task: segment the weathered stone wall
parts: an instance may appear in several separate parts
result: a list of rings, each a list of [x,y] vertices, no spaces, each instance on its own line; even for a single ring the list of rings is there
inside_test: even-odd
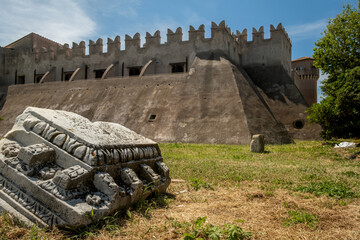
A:
[[[292,141],[281,122],[277,121],[271,111],[255,92],[256,86],[235,67],[226,60],[201,60],[197,58],[189,73],[179,74],[168,74],[139,77],[130,77],[99,80],[81,80],[72,82],[60,83],[54,82],[34,85],[14,86],[10,87],[7,101],[0,115],[4,117],[0,127],[0,133],[3,134],[10,129],[15,117],[28,106],[65,110],[75,112],[94,121],[98,120],[119,123],[149,138],[162,142],[169,142],[174,141],[185,142],[239,144],[248,144],[253,134],[264,133],[266,143],[288,143]]]
[[[5,57],[4,52],[4,48],[0,47],[0,110],[1,110],[3,105],[5,102],[6,94],[7,90],[7,86],[10,85],[6,83],[4,77],[4,59]]]
[[[67,44],[55,51],[51,49],[37,49],[33,52],[27,50],[15,51],[7,56],[5,68],[10,72],[5,78],[14,78],[16,70],[18,76],[25,76],[25,83],[34,83],[34,74],[44,74],[52,68],[56,71],[55,78],[47,81],[60,81],[64,72],[70,72],[75,71],[78,67],[83,68],[83,76],[90,79],[95,78],[95,70],[104,70],[113,63],[117,66],[108,76],[129,76],[129,67],[144,66],[149,60],[153,60],[145,74],[154,74],[169,73],[169,64],[174,63],[187,63],[187,68],[191,65],[197,54],[205,52],[210,52],[219,51],[230,58],[236,64],[240,65],[240,58],[238,52],[238,44],[228,28],[223,21],[219,26],[213,23],[212,28],[212,38],[205,39],[205,32],[203,24],[197,29],[190,26],[188,41],[182,41],[182,31],[179,27],[175,34],[169,29],[166,43],[161,44],[160,35],[158,31],[153,36],[147,32],[146,43],[141,48],[140,35],[136,34],[132,37],[126,35],[125,40],[125,50],[120,50],[120,37],[117,37],[113,40],[108,38],[108,51],[103,53],[103,39],[99,39],[95,42],[90,40],[89,47],[89,55],[85,55],[85,41],[78,44],[74,43],[72,48]]]
[[[270,27],[270,39],[264,39],[264,29],[262,26],[258,31],[253,27],[252,40],[250,41],[247,40],[247,31],[243,31],[242,33],[238,32],[239,42],[240,40],[242,66],[245,68],[256,67],[281,66],[289,74],[291,74],[291,42],[285,30],[281,24],[279,24],[276,29],[272,24]]]
[[[76,78],[96,78],[95,70],[104,70],[112,64],[117,66],[109,73],[108,77],[123,76],[129,76],[129,67],[145,66],[151,59],[152,61],[146,70],[144,75],[167,73],[171,72],[170,63],[185,63],[186,72],[197,55],[206,55],[212,59],[214,54],[225,56],[235,64],[239,66],[247,66],[280,65],[290,72],[291,44],[283,27],[279,25],[276,29],[271,25],[271,39],[264,39],[263,26],[259,31],[253,30],[253,40],[248,42],[246,30],[242,33],[238,32],[235,36],[223,21],[218,25],[212,22],[211,31],[211,38],[205,38],[204,24],[197,29],[190,25],[189,32],[189,41],[183,41],[182,29],[178,28],[175,32],[168,30],[166,43],[161,44],[160,32],[156,31],[153,35],[147,32],[145,45],[141,46],[140,34],[136,34],[132,37],[125,35],[125,49],[121,50],[119,35],[114,40],[108,38],[107,45],[107,52],[103,52],[103,40],[89,41],[89,54],[85,55],[85,42],[74,43],[71,49],[68,44],[54,50],[53,45],[47,48],[25,49],[8,52],[5,67],[9,73],[4,78],[14,79],[16,71],[18,76],[25,76],[25,83],[33,83],[35,75],[44,74],[52,68],[55,68],[55,78],[46,81],[62,81],[65,73],[72,73],[78,68],[82,68],[81,77]],[[43,46],[37,42],[33,45]]]

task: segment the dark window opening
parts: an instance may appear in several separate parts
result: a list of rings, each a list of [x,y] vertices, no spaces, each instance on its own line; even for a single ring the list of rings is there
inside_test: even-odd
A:
[[[187,63],[172,63],[170,64],[171,66],[171,71],[172,73],[185,72],[185,64]]]
[[[131,67],[127,68],[129,69],[129,76],[136,76],[140,75],[142,68],[141,66],[137,67]]]
[[[305,69],[301,66],[300,65],[299,70],[303,70]]]
[[[297,129],[302,129],[303,128],[305,124],[304,120],[298,119],[297,121],[296,119],[293,123],[293,127]]]
[[[45,74],[37,74],[35,77],[35,83],[39,83],[40,81],[44,75]]]
[[[18,76],[17,79],[16,84],[25,84],[25,76]]]
[[[99,70],[94,70],[95,74],[95,78],[101,78],[103,75],[105,71],[105,69],[97,69]]]
[[[73,73],[74,72],[64,72],[63,77],[63,81],[69,81]]]
[[[156,119],[156,115],[150,115],[149,120],[151,122],[155,120]]]

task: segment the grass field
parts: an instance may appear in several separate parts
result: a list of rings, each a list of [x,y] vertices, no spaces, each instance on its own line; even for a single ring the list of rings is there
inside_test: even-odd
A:
[[[360,239],[360,157],[350,160],[349,156],[360,148],[336,149],[330,144],[317,141],[297,141],[294,145],[267,145],[264,153],[258,154],[249,152],[249,146],[190,144],[172,143],[160,144],[164,160],[170,169],[173,181],[166,195],[160,196],[139,203],[128,211],[123,211],[83,229],[40,229],[35,226],[31,229],[23,227],[8,215],[3,215],[0,220],[0,232],[3,239],[64,239],[68,238],[101,239],[268,239]]]

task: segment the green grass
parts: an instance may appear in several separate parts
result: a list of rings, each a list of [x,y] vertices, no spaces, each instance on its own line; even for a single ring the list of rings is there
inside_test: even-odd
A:
[[[288,211],[288,216],[285,220],[285,221],[284,225],[288,227],[294,224],[304,224],[309,227],[312,228],[316,228],[318,224],[318,218],[315,214],[311,214],[305,211],[301,210],[296,210],[292,211]]]
[[[207,239],[212,239],[217,240],[221,239],[234,240],[242,240],[251,239],[251,232],[245,231],[242,228],[235,224],[227,224],[223,227],[217,226],[210,224],[206,224],[206,217],[198,217],[193,223],[190,230],[189,225],[185,225],[185,233],[183,234],[184,240]]]
[[[178,184],[171,185],[170,192],[175,192],[176,187],[182,190],[186,187],[190,193],[182,197],[170,194],[156,195],[152,198],[138,202],[129,209],[123,209],[88,226],[82,228],[55,230],[48,230],[35,227],[26,229],[16,223],[8,215],[0,216],[0,238],[7,239],[17,239],[21,237],[32,239],[68,239],[88,238],[125,237],[137,235],[137,239],[159,234],[158,239],[168,237],[169,233],[175,234],[172,238],[195,239],[249,239],[253,236],[256,239],[264,233],[254,230],[255,226],[250,226],[241,225],[242,219],[230,224],[225,222],[215,224],[206,221],[206,217],[191,216],[195,221],[173,218],[167,209],[174,209],[188,201],[187,197],[198,204],[208,204],[208,199],[199,201],[199,196],[208,194],[221,188],[232,187],[243,189],[250,203],[256,203],[271,199],[276,200],[279,193],[278,189],[283,189],[287,195],[296,196],[297,200],[284,203],[278,216],[274,215],[273,224],[281,224],[286,236],[299,227],[305,232],[315,233],[324,227],[324,210],[329,210],[336,206],[338,211],[342,207],[357,201],[360,195],[360,160],[349,160],[349,156],[360,148],[344,149],[334,149],[332,144],[325,144],[315,141],[297,141],[294,145],[267,145],[264,153],[251,153],[248,146],[196,144],[185,144],[175,143],[159,144],[165,162],[170,169],[171,177],[175,179],[184,179],[188,184]],[[159,216],[151,213],[160,209],[164,214]],[[312,201],[300,204],[304,199]],[[332,223],[337,224],[337,219]],[[306,209],[312,209],[310,213]]]
[[[249,146],[194,144],[174,143],[160,144],[164,160],[170,169],[172,178],[178,178],[186,180],[195,188],[201,188],[203,183],[215,188],[219,186],[239,186],[244,182],[258,182],[262,185],[272,189],[282,188],[302,192],[307,192],[317,195],[324,195],[334,198],[348,198],[359,197],[360,191],[360,162],[348,160],[348,156],[359,148],[337,150],[333,148],[332,144],[323,144],[317,141],[296,141],[296,144],[282,145],[267,145],[264,153],[253,153],[249,151]]]

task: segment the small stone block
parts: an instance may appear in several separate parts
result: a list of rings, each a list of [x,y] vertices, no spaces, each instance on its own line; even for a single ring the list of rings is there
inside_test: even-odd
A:
[[[157,160],[156,165],[157,169],[161,176],[167,178],[165,179],[169,179],[170,177],[169,173],[169,169],[164,162],[158,161]]]
[[[110,175],[110,174],[103,172],[99,172],[94,175],[94,182],[93,180],[94,185],[97,189],[111,198],[112,198],[119,194],[121,191],[120,187],[116,184],[114,180]]]
[[[53,182],[58,186],[64,189],[72,189],[77,188],[80,184],[84,184],[84,182],[91,176],[89,175],[87,170],[78,165],[69,168],[62,171],[57,172],[54,177]]]
[[[55,157],[55,151],[51,148],[44,144],[35,144],[26,147],[22,147],[19,152],[18,154],[18,158],[28,165],[31,166],[35,165],[39,163],[50,162],[54,161]]]
[[[253,135],[250,145],[250,151],[253,152],[260,153],[264,152],[264,145],[265,147],[264,139],[264,135],[260,134],[256,134],[258,135]]]
[[[161,177],[156,173],[154,171],[151,167],[145,164],[141,164],[140,166],[140,170],[142,177],[146,179],[149,183],[154,183],[152,184],[158,185],[160,183]]]

